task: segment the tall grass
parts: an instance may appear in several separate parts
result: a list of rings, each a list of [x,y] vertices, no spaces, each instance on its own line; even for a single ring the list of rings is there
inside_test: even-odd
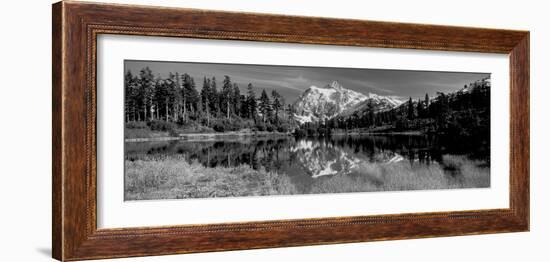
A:
[[[134,161],[126,160],[125,187],[125,200],[168,199],[226,197],[305,194],[386,191],[421,190],[490,187],[489,167],[484,165],[483,161],[472,161],[463,156],[444,155],[440,163],[433,162],[430,166],[423,163],[404,161],[388,164],[372,162],[363,162],[348,175],[339,174],[331,176],[326,176],[311,180],[311,185],[300,190],[293,183],[288,175],[274,172],[268,172],[263,168],[256,170],[247,165],[243,165],[235,167],[222,167],[208,168],[197,162],[189,164],[182,155],[170,156],[150,155]]]
[[[297,190],[287,176],[261,170],[255,170],[247,166],[206,168],[198,163],[189,164],[181,157],[170,157],[168,158],[130,161],[126,159],[125,188],[125,200],[166,199],[197,198],[202,198],[236,196],[250,196],[290,194],[296,194]]]
[[[450,189],[465,188],[482,188],[490,186],[490,182],[489,167],[485,167],[481,161],[472,161],[463,156],[458,156],[444,155],[441,164],[435,163],[427,165],[405,161],[390,164],[370,163],[361,163],[354,173],[354,175],[346,176],[338,175],[318,181],[312,185],[311,193],[330,193],[353,192],[392,191],[415,190]]]

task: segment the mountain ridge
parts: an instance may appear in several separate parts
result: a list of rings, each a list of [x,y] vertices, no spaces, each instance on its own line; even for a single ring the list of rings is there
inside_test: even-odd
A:
[[[301,124],[309,122],[316,122],[330,119],[343,114],[350,115],[369,106],[375,106],[377,111],[390,109],[404,103],[395,97],[384,96],[372,93],[365,94],[349,89],[344,88],[339,82],[335,80],[323,87],[311,86],[303,92],[293,104],[295,120]]]

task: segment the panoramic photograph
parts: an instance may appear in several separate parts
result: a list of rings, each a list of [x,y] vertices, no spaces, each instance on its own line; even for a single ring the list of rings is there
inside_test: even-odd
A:
[[[422,190],[442,190],[490,187],[490,100],[491,74],[479,72],[451,72],[265,65],[125,60],[124,65],[124,160],[124,201],[316,194]]]

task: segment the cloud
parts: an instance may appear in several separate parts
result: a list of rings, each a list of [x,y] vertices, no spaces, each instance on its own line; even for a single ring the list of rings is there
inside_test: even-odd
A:
[[[308,88],[312,84],[312,80],[306,79],[303,75],[299,75],[295,77],[283,77],[279,76],[270,78],[272,79],[254,77],[240,76],[234,78],[236,82],[241,82],[246,84],[251,83],[256,87],[263,88],[261,87],[266,87],[274,89],[279,88],[284,88],[294,90],[301,92]]]
[[[304,85],[300,85],[289,81],[279,80],[259,79],[250,79],[249,82],[251,82],[254,86],[261,87],[263,86],[271,88],[284,88],[291,89],[299,91],[304,91],[307,87],[306,85],[304,89],[300,87]]]
[[[374,83],[368,81],[355,79],[346,79],[346,81],[351,83],[357,86],[366,88],[374,90],[388,94],[392,94],[396,92],[392,90],[379,87]]]

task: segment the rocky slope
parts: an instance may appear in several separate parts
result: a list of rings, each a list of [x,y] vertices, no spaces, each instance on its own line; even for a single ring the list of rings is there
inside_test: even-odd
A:
[[[293,105],[294,111],[294,116],[297,121],[301,123],[322,121],[337,116],[345,116],[350,115],[357,111],[363,111],[370,107],[374,107],[375,111],[388,110],[400,105],[403,102],[396,98],[387,96],[383,96],[371,93],[367,95],[345,88],[337,81],[333,81],[332,83],[321,88],[312,86],[302,93]]]

